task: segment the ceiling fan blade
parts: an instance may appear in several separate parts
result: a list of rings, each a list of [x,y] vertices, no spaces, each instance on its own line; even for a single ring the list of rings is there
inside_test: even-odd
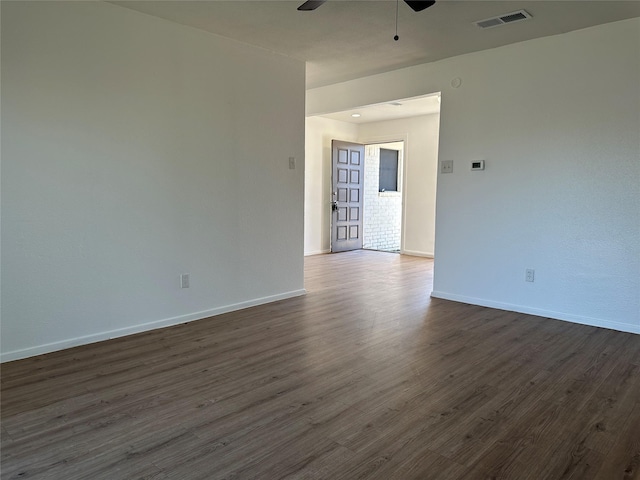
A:
[[[407,5],[416,12],[419,12],[429,7],[430,7],[436,3],[435,1],[410,0],[404,0]]]
[[[298,7],[297,10],[302,11],[311,11],[316,9],[324,3],[327,1],[325,0],[308,0]]]

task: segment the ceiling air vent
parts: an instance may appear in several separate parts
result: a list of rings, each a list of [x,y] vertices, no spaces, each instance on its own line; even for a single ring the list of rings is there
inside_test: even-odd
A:
[[[533,17],[529,13],[524,10],[520,10],[518,11],[509,13],[502,15],[479,21],[474,22],[478,27],[483,28],[490,28],[506,24],[529,19]]]

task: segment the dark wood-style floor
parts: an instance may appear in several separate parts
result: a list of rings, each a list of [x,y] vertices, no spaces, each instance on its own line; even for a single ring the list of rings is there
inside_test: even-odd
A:
[[[432,261],[386,253],[360,251],[306,258],[306,296],[266,305],[187,324],[4,364],[2,368],[2,479],[41,479],[391,479],[640,479],[640,336],[430,298]]]

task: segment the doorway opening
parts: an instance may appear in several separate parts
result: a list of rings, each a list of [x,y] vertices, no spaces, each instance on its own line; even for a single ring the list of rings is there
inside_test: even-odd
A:
[[[348,165],[334,158],[334,140],[362,146],[362,161],[364,162],[364,145],[377,146],[398,142],[402,142],[402,152],[398,154],[398,182],[395,186],[385,183],[380,189],[379,174],[372,193],[376,199],[387,201],[393,198],[401,203],[400,253],[415,256],[433,257],[435,238],[435,205],[440,115],[440,92],[427,95],[360,107],[338,112],[307,116],[305,132],[305,256],[339,251],[338,244],[352,241],[364,235],[363,224],[359,224],[368,209],[357,202],[364,202],[364,190],[355,182],[364,180],[364,171],[356,173],[357,158],[351,158],[351,146],[342,155],[348,154]],[[366,244],[355,248],[379,248],[388,251],[397,251],[397,245],[378,245],[369,237]],[[384,169],[390,177],[394,177],[393,166]]]
[[[364,174],[363,236],[363,248],[373,250],[397,253],[401,253],[402,237],[402,213],[403,208],[402,193],[402,177],[404,142],[396,142],[365,145]]]

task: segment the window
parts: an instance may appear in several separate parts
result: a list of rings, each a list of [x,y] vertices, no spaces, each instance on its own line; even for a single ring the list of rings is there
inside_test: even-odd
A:
[[[398,150],[393,150],[381,148],[380,151],[379,176],[379,192],[387,192],[391,191],[396,192],[398,191]]]

